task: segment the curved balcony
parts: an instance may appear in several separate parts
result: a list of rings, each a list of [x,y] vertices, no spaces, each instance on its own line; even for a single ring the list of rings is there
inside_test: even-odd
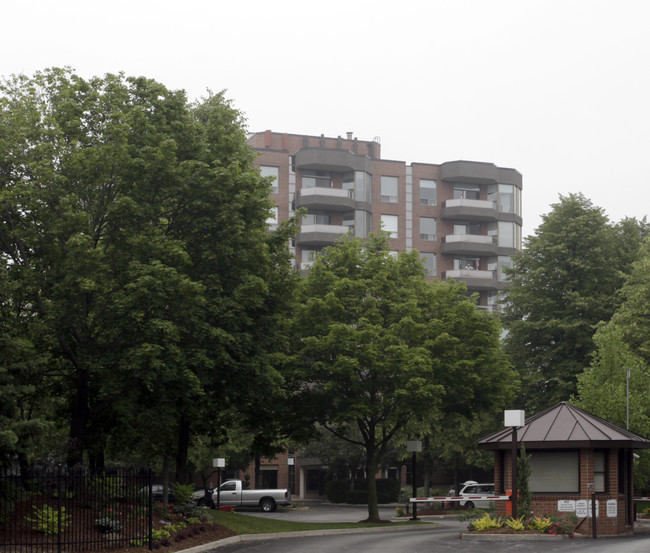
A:
[[[492,236],[468,234],[456,234],[444,236],[441,246],[441,252],[448,254],[466,254],[485,255],[490,254],[497,255],[497,248],[496,237]]]
[[[505,283],[499,282],[497,279],[497,271],[477,270],[462,269],[460,270],[449,270],[445,272],[444,277],[451,279],[463,281],[466,283],[468,290],[497,290],[502,289]]]
[[[496,221],[498,218],[498,212],[496,202],[483,200],[461,199],[452,199],[444,202],[440,215],[444,219],[461,219],[470,221],[474,220],[479,221]]]
[[[355,208],[355,202],[353,197],[354,191],[350,190],[330,188],[315,187],[311,188],[302,188],[299,192],[296,198],[296,208],[302,207],[334,211],[347,211]]]
[[[352,230],[352,227],[341,225],[311,224],[302,225],[296,239],[297,244],[301,246],[325,246],[334,244],[340,238]]]

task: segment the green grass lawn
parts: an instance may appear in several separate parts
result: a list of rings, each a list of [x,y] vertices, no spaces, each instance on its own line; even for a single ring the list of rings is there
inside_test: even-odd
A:
[[[361,528],[368,527],[385,527],[388,523],[368,523],[364,522],[336,523],[304,523],[262,518],[253,516],[240,515],[235,512],[216,511],[210,511],[215,521],[215,522],[239,534],[277,533],[312,530],[335,529]],[[415,521],[398,522],[398,524],[421,524],[421,522]]]

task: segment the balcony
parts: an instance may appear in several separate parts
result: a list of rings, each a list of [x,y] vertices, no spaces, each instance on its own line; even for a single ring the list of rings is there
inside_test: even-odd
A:
[[[496,202],[484,200],[462,199],[452,199],[444,202],[440,216],[444,219],[461,219],[470,221],[474,220],[479,221],[496,221],[498,218],[498,212]]]
[[[451,279],[463,281],[466,283],[468,290],[498,290],[503,288],[504,283],[497,282],[497,271],[477,270],[462,269],[458,270],[449,270],[445,272],[444,277]]]
[[[334,244],[341,237],[351,231],[354,227],[342,225],[314,224],[301,225],[300,231],[297,236],[296,241],[300,246],[325,246]]]
[[[484,255],[489,254],[496,255],[497,249],[496,237],[492,236],[468,234],[455,234],[443,237],[443,242],[441,246],[441,252],[447,254],[463,254]]]
[[[355,205],[353,194],[353,190],[317,187],[311,188],[304,188],[300,190],[296,200],[296,208],[302,207],[315,209],[335,211],[346,211],[354,209]]]

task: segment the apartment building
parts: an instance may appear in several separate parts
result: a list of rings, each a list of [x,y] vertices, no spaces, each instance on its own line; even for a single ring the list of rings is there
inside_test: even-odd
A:
[[[479,293],[479,306],[491,310],[497,306],[498,292],[507,284],[503,269],[511,264],[511,258],[521,247],[521,203],[522,175],[515,169],[498,167],[492,163],[471,161],[450,161],[439,164],[382,159],[380,140],[359,140],[347,132],[345,138],[278,133],[269,130],[250,135],[249,143],[259,154],[256,163],[264,176],[271,176],[275,179],[271,197],[276,206],[274,216],[268,221],[271,226],[290,217],[297,208],[305,208],[307,212],[293,246],[297,268],[306,270],[323,249],[348,232],[362,238],[381,228],[390,233],[390,244],[394,251],[418,249],[429,278],[450,278],[465,281],[469,291]]]

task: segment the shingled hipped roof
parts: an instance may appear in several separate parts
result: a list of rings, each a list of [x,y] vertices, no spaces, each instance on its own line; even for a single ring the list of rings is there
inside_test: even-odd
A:
[[[527,449],[578,448],[626,448],[641,449],[650,447],[650,440],[593,415],[566,402],[561,402],[525,420],[525,425],[517,428],[517,441],[524,444]],[[512,428],[508,427],[493,434],[480,439],[477,446],[482,449],[508,449],[512,447]]]

